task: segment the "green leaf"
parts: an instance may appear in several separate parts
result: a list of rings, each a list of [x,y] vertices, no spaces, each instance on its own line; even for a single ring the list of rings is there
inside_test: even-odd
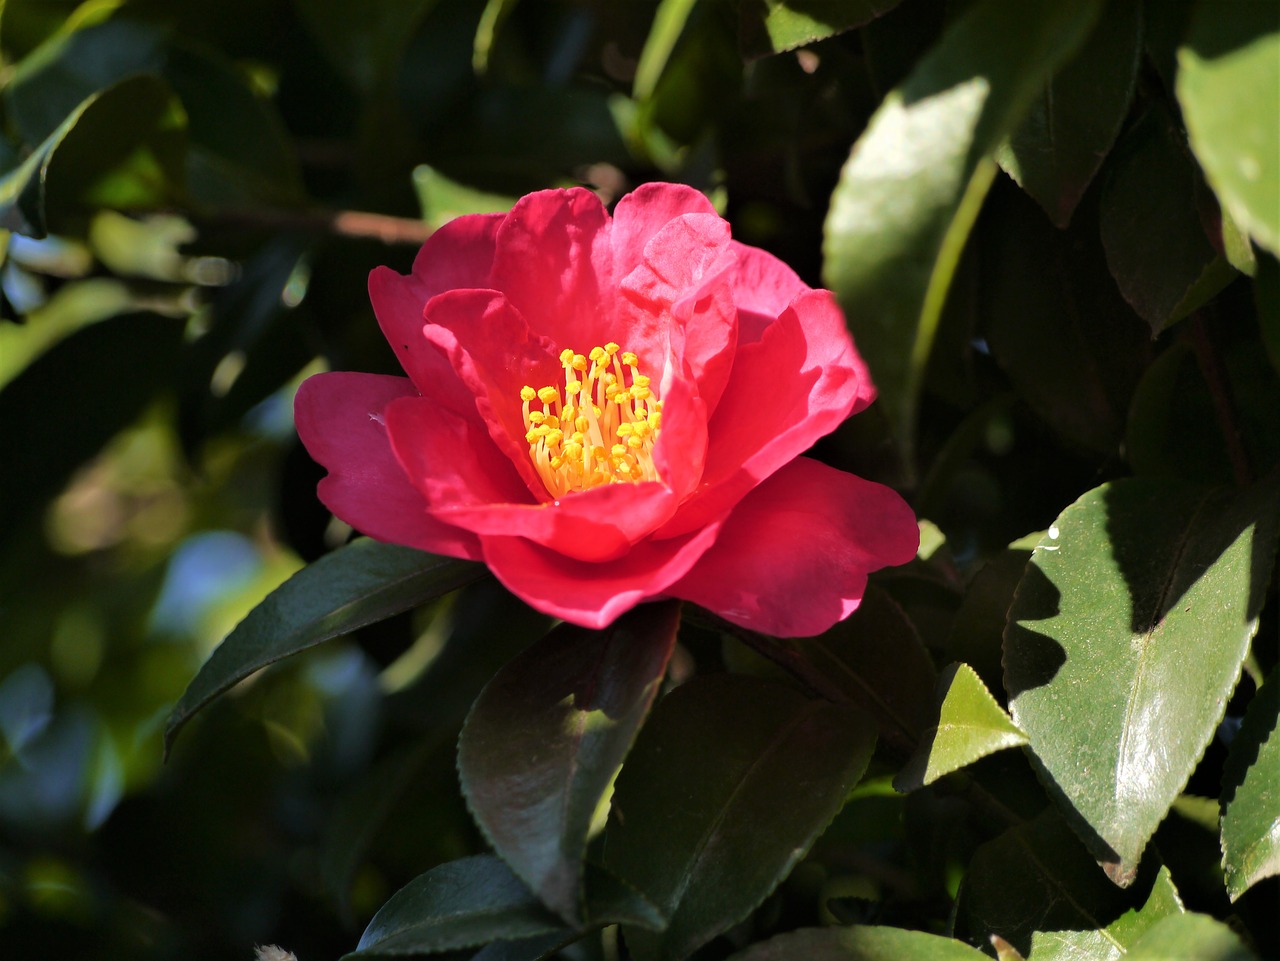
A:
[[[839,298],[861,352],[869,364],[910,476],[914,473],[914,433],[924,373],[948,291],[962,251],[997,168],[990,155],[1024,117],[1038,91],[1087,34],[1101,6],[1098,1],[1064,4],[1049,0],[980,0],[952,25],[935,48],[921,60],[905,82],[887,96],[845,162],[825,225],[824,280]]]
[[[651,98],[693,10],[696,0],[660,0],[647,38],[636,67],[632,97],[638,101],[645,101]]]
[[[1065,932],[1069,942],[1073,934],[1104,952],[1095,957],[1108,958],[1122,954],[1124,945],[1110,928],[1114,924],[1126,932],[1137,922],[1120,920],[1133,914],[1139,903],[1134,891],[1125,891],[1110,883],[1067,824],[1051,808],[1033,820],[1013,828],[979,848],[971,858],[960,895],[958,914],[968,940],[986,942],[991,934],[998,934],[1025,956],[1032,955],[1037,945],[1050,959],[1059,948],[1059,939],[1044,932]],[[1166,911],[1171,888],[1166,875],[1147,899],[1154,917]]]
[[[1001,641],[1008,613],[1018,583],[1030,558],[1032,545],[1025,546],[1016,541],[1010,548],[994,556],[973,575],[960,607],[956,614],[944,653],[947,658],[963,661],[972,667],[989,690],[1003,691],[1003,677]]]
[[[487,0],[476,29],[473,45],[472,65],[477,74],[483,74],[487,71],[491,52],[497,33],[509,15],[513,12],[518,0]]]
[[[451,180],[434,168],[424,164],[413,169],[412,178],[424,221],[433,227],[438,228],[456,217],[477,213],[505,213],[513,207],[517,198],[482,191]]]
[[[984,223],[980,310],[991,351],[1022,397],[1052,427],[1075,445],[1104,454],[1114,454],[1123,436],[1127,412],[1150,351],[1150,330],[1116,291],[1098,238],[1097,202],[1087,202],[1077,210],[1074,223],[1066,230],[1055,230],[1032,204],[1012,191],[1007,195],[996,194]]]
[[[496,675],[477,699],[463,728],[458,749],[458,767],[463,791],[475,819],[494,848],[552,911],[573,925],[581,918],[582,865],[591,828],[605,814],[612,782],[647,714],[673,651],[680,618],[678,602],[643,604],[600,631],[563,624],[519,655]]]
[[[422,20],[439,0],[376,0],[355,5],[343,0],[295,0],[291,5],[295,13],[312,35],[323,54],[343,73],[356,89],[369,92],[395,75],[407,46]]]
[[[960,941],[924,932],[881,926],[855,926],[814,929],[803,929],[780,935],[752,946],[731,956],[728,961],[867,961],[981,961],[988,956]]]
[[[1233,902],[1260,879],[1280,874],[1280,672],[1274,671],[1250,704],[1243,723],[1232,742],[1224,772],[1221,831],[1227,890]]]
[[[995,155],[1002,168],[1040,205],[1057,226],[1066,228],[1076,207],[1113,144],[1128,110],[1142,50],[1142,8],[1140,0],[1117,0],[1106,5],[1093,32],[1075,55],[1048,81],[1023,122]]]
[[[810,700],[788,686],[725,674],[694,677],[657,705],[618,779],[605,847],[606,865],[647,895],[670,921],[664,933],[625,928],[627,944],[640,961],[681,959],[747,915],[777,886],[834,816],[866,768],[874,743],[874,726],[851,707]]]
[[[1061,514],[1034,552],[1011,608],[1005,638],[1005,666],[1012,718],[1029,736],[1031,750],[1057,802],[1116,883],[1129,884],[1149,838],[1181,791],[1220,720],[1253,636],[1275,553],[1280,499],[1275,482],[1242,493],[1136,479],[1108,484],[1087,493]]]
[[[244,678],[263,667],[321,643],[434,599],[483,576],[484,567],[474,562],[441,557],[404,547],[361,539],[328,554],[296,573],[255,607],[218,646],[193,679],[167,719],[164,735],[166,754],[181,728],[195,713]]]
[[[877,718],[893,729],[892,736],[899,742],[913,743],[929,724],[933,706],[933,690],[937,677],[933,661],[913,624],[895,600],[883,589],[873,585],[868,588],[858,609],[849,617],[818,637],[794,642],[816,670],[849,694],[856,703],[875,703]]]
[[[1263,255],[1258,258],[1258,267],[1254,290],[1255,302],[1262,339],[1272,366],[1280,372],[1280,260],[1273,256]]]
[[[1218,198],[1237,225],[1274,254],[1280,254],[1280,10],[1275,4],[1238,0],[1200,0],[1192,19],[1186,43],[1178,52],[1177,93],[1192,148]]]
[[[1182,914],[1184,909],[1167,867],[1161,866],[1151,891],[1142,907],[1128,910],[1105,928],[1093,930],[1070,930],[1034,931],[1031,937],[1031,952],[1027,961],[1078,961],[1084,957],[1092,961],[1111,961],[1124,957],[1135,942],[1148,930],[1166,917]]]
[[[1026,735],[1016,726],[992,696],[974,670],[967,664],[959,663],[950,666],[942,672],[938,680],[939,709],[936,724],[925,732],[917,749],[894,780],[895,788],[905,793],[931,783],[944,775],[960,769],[994,752],[1028,743]]]
[[[442,864],[417,877],[388,900],[368,924],[355,950],[343,957],[348,959],[430,953],[453,949],[479,946],[493,941],[531,938],[559,932],[564,928],[497,856],[478,855]]]
[[[89,190],[138,151],[157,141],[173,109],[172,95],[167,85],[152,76],[133,76],[92,95],[76,105],[20,165],[0,179],[0,228],[43,239],[51,229],[67,230],[70,218],[81,212],[80,203]],[[167,195],[162,185],[153,198],[133,197],[136,202],[159,199]]]
[[[1149,110],[1126,134],[1116,152],[1114,165],[1101,197],[1100,229],[1108,265],[1124,298],[1157,334],[1217,293],[1236,274],[1208,238],[1197,204],[1197,174],[1173,121],[1162,107]]]
[[[1187,913],[1164,918],[1155,925],[1134,944],[1126,957],[1130,961],[1168,961],[1172,958],[1193,958],[1197,961],[1256,961],[1256,957],[1225,924],[1206,915]]]
[[[182,347],[182,322],[149,314],[128,314],[105,320],[76,331],[41,355],[0,390],[0,442],[5,453],[5,466],[0,472],[0,543],[23,523],[39,522],[45,501],[58,493],[76,468],[98,453],[111,438],[134,421],[159,392],[168,386]]]
[[[740,4],[740,44],[744,56],[750,59],[792,50],[866,24],[894,8],[902,0],[743,0]]]

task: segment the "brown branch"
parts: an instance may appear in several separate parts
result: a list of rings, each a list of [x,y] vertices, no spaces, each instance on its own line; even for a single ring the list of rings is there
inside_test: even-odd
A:
[[[420,220],[362,211],[342,210],[290,210],[274,208],[245,208],[186,214],[194,221],[207,224],[331,234],[348,238],[377,240],[389,245],[400,244],[419,246],[434,233],[434,228]]]

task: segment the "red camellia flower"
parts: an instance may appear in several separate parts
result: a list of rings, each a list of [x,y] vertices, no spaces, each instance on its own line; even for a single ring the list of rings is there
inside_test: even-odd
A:
[[[646,598],[675,597],[698,603],[736,624],[781,637],[818,634],[858,607],[870,571],[910,560],[918,548],[918,531],[912,511],[894,491],[800,455],[815,441],[873,400],[874,389],[830,292],[811,289],[774,256],[737,242],[702,193],[679,185],[647,184],[620,200],[612,217],[587,189],[551,190],[524,196],[509,214],[464,216],[439,229],[422,248],[408,277],[382,267],[370,275],[370,295],[380,326],[409,377],[337,372],[316,375],[302,384],[296,399],[296,427],[310,454],[329,471],[318,494],[335,515],[372,538],[484,562],[509,589],[535,608],[580,625],[599,628]]]

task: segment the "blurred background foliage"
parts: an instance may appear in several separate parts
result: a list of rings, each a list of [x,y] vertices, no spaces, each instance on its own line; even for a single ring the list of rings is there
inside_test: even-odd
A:
[[[709,193],[742,241],[771,250],[820,287],[824,219],[849,149],[881,102],[968,4],[565,0],[8,0],[0,5],[0,294],[0,949],[5,957],[194,959],[247,957],[252,943],[277,940],[306,960],[339,956],[386,898],[426,867],[484,849],[458,793],[453,752],[458,726],[483,682],[548,625],[487,581],[318,649],[247,681],[201,715],[162,764],[163,718],[215,644],[268,590],[351,534],[315,501],[318,474],[292,433],[291,390],[318,369],[396,370],[366,301],[366,274],[383,262],[405,271],[428,230],[463,212],[504,209],[525,191],[587,183],[607,202],[647,179],[679,180]],[[923,381],[912,463],[903,456],[889,416],[872,411],[819,445],[823,458],[906,489],[947,546],[883,581],[940,661],[965,659],[999,689],[999,625],[1027,553],[1014,540],[1045,528],[1080,492],[1128,472],[1227,482],[1264,474],[1280,461],[1280,271],[1221,211],[1187,145],[1174,93],[1176,58],[1195,5],[1185,0],[1109,3],[1079,73],[1100,79],[1076,132],[1087,149],[1050,187],[1037,188],[1011,140],[996,179],[957,270]],[[760,931],[838,909],[856,918],[887,899],[889,921],[942,930],[962,869],[980,840],[936,799],[894,794],[880,769],[755,922]],[[1162,847],[1188,906],[1226,916],[1214,827],[1190,806],[1166,822]],[[682,639],[686,670],[743,664],[750,656],[692,628]],[[1236,905],[1241,925],[1263,941],[1272,880]],[[1032,779],[1026,762],[1002,756],[981,763],[1004,767],[1013,795]],[[1224,439],[1220,386],[1226,383],[1243,427]],[[1274,606],[1263,630],[1258,671],[1276,662]]]

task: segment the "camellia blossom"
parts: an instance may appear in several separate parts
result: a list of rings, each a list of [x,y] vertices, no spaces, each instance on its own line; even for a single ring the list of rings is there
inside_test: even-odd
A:
[[[699,191],[676,185],[649,183],[620,200],[612,217],[585,188],[528,194],[507,214],[463,216],[440,229],[423,246],[408,277],[380,267],[369,278],[376,318],[408,377],[331,371],[305,380],[296,396],[296,427],[310,454],[328,470],[318,495],[337,517],[376,539],[485,563],[507,588],[535,608],[579,625],[600,628],[647,598],[675,597],[694,602],[741,626],[779,636],[817,635],[858,607],[870,571],[910,561],[919,546],[914,513],[894,491],[801,455],[812,443],[874,400],[874,388],[830,292],[811,289],[774,256],[731,239],[729,227]]]

